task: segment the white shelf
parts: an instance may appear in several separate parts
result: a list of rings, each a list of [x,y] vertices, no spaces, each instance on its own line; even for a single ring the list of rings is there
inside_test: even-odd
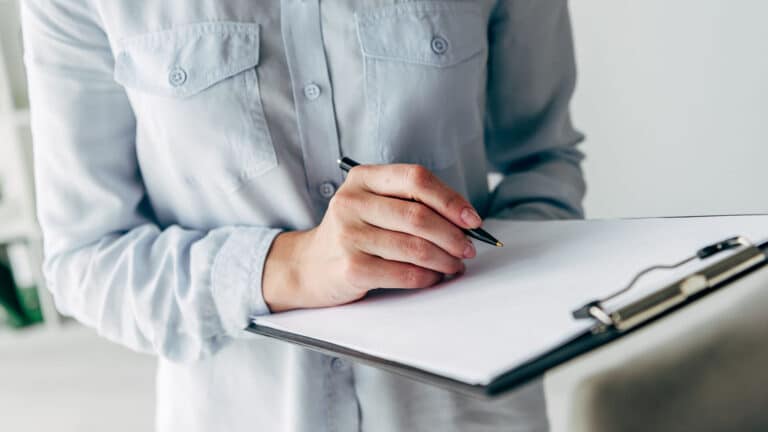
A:
[[[18,127],[21,126],[29,126],[30,122],[30,115],[29,110],[25,109],[23,110],[17,110],[12,113],[12,120],[14,125]]]
[[[31,217],[25,215],[18,206],[13,205],[13,202],[7,202],[0,207],[0,221],[3,221],[0,225],[0,244],[26,239],[39,237],[39,230],[35,223],[31,221]]]
[[[6,125],[12,127],[29,127],[30,123],[30,114],[28,109],[20,109],[5,113],[0,113],[0,127]]]
[[[42,249],[42,239],[35,215],[34,190],[32,182],[32,170],[28,139],[30,117],[26,99],[27,93],[25,87],[18,15],[18,0],[0,0],[0,72],[0,152],[4,163],[0,165],[2,182],[13,189],[3,191],[5,196],[0,201],[0,245],[8,245],[12,243],[21,243],[26,245],[27,264],[33,275],[38,292],[43,315],[47,327],[58,328],[61,320],[55,309],[53,301],[47,289],[42,271],[43,254]]]

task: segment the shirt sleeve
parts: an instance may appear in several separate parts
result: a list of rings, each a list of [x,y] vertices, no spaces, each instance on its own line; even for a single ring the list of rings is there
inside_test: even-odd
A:
[[[568,8],[566,0],[538,1],[499,0],[492,17],[489,33],[489,51],[486,132],[487,155],[493,169],[502,174],[503,179],[493,191],[487,214],[494,217],[534,219],[549,218],[583,218],[582,200],[585,193],[585,185],[580,164],[583,156],[576,146],[584,137],[572,127],[569,112],[569,105],[575,84],[575,62]]]
[[[139,351],[155,353],[176,361],[191,361],[214,352],[230,339],[242,335],[250,316],[270,313],[261,295],[261,276],[265,257],[278,230],[267,227],[228,226],[208,231],[191,230],[176,226],[161,227],[154,221],[138,164],[135,145],[135,119],[125,91],[112,79],[114,59],[94,8],[85,1],[29,0],[23,2],[22,15],[25,39],[25,59],[29,81],[38,213],[45,246],[44,274],[60,311],[94,328],[104,336]]]

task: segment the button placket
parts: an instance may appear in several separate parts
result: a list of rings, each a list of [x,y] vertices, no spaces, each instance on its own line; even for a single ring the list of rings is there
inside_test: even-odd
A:
[[[323,198],[330,199],[335,193],[336,189],[335,185],[331,182],[324,182],[320,184],[319,190],[320,194]]]
[[[289,69],[301,148],[307,188],[312,200],[317,223],[321,220],[327,208],[329,200],[343,180],[343,175],[336,162],[341,155],[331,83],[321,24],[320,0],[281,0],[281,25],[286,57]],[[317,425],[316,430],[346,432],[360,430],[359,406],[354,391],[353,367],[342,363],[327,363],[323,360],[326,399],[322,402],[327,406],[325,420]],[[333,371],[340,366],[342,371]]]
[[[340,372],[346,369],[347,367],[347,363],[343,360],[340,358],[334,358],[331,360],[330,367],[331,365],[331,370],[335,372]]]
[[[337,185],[343,183],[343,176],[336,162],[341,156],[332,92],[321,26],[320,0],[283,0],[281,13],[283,26],[283,35],[293,91],[302,149],[303,162],[310,194],[312,196],[318,223],[322,218],[330,198],[335,194]]]
[[[314,83],[310,83],[305,86],[303,90],[305,96],[308,100],[313,101],[319,98],[321,94],[321,90],[319,86]]]

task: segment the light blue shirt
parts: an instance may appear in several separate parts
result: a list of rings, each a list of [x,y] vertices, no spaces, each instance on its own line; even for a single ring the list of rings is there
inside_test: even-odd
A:
[[[261,295],[261,269],[273,238],[281,230],[315,227],[344,177],[335,162],[342,154],[366,163],[422,163],[470,200],[485,216],[533,218],[580,217],[584,187],[577,144],[583,137],[572,128],[567,109],[575,81],[573,50],[565,0],[394,1],[386,0],[179,1],[25,0],[23,14],[32,114],[39,216],[45,239],[45,273],[59,309],[122,345],[158,356],[157,425],[161,431],[252,431],[529,430],[546,428],[540,384],[493,402],[477,400],[243,332],[251,316],[270,313]],[[487,180],[490,170],[503,174],[502,182],[491,192]]]

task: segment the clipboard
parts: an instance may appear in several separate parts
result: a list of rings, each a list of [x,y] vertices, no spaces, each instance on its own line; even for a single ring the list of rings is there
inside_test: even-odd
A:
[[[333,356],[341,357],[385,370],[423,382],[480,397],[496,397],[543,375],[547,371],[572,359],[634,332],[708,295],[731,285],[736,281],[768,265],[768,242],[753,244],[744,237],[737,236],[704,246],[690,256],[671,264],[654,265],[640,271],[625,287],[605,297],[590,301],[572,311],[573,317],[589,324],[583,331],[571,338],[497,375],[487,383],[479,384],[453,378],[406,363],[392,360],[321,339],[253,322],[248,328],[250,332],[282,340]],[[646,294],[616,306],[610,304],[629,294],[639,281],[650,273],[677,268],[697,260],[707,260],[707,265]]]

